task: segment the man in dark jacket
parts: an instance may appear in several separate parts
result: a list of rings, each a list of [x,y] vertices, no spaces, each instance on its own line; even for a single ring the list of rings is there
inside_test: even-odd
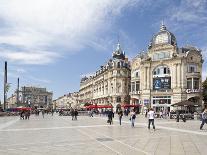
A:
[[[121,126],[121,122],[123,114],[123,113],[122,109],[120,109],[118,110],[119,122]]]
[[[78,112],[76,108],[74,112],[75,120],[77,120]]]
[[[110,125],[113,124],[113,119],[114,115],[113,110],[110,110],[108,113],[108,121]]]

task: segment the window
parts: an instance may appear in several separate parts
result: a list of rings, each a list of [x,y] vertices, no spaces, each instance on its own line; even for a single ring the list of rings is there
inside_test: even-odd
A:
[[[134,92],[135,90],[135,82],[132,82],[131,85],[131,91]]]
[[[116,100],[118,101],[116,102],[121,102],[121,97],[119,95]]]
[[[120,68],[120,62],[117,63],[117,68]]]
[[[157,74],[160,74],[160,69],[158,67],[157,72]]]
[[[137,71],[136,73],[136,77],[139,77],[139,73]]]
[[[192,89],[192,78],[188,78],[187,81],[187,89]]]
[[[188,71],[189,73],[193,73],[197,71],[196,68],[197,68],[196,64],[191,64],[189,65],[188,66]]]
[[[153,98],[153,104],[171,104],[171,96],[156,96],[154,97]]]
[[[193,89],[199,89],[199,78],[194,78],[193,81]]]
[[[164,74],[167,74],[167,69],[168,68],[164,67],[164,72],[163,70]]]
[[[140,89],[140,81],[136,81],[136,91],[139,91]]]
[[[163,75],[167,74],[170,74],[170,68],[169,68],[166,66],[160,66],[156,68],[155,69],[153,73],[155,75],[160,75],[165,74]]]
[[[154,53],[153,58],[153,60],[158,61],[156,60],[166,59],[170,58],[170,52],[160,52],[158,53]]]

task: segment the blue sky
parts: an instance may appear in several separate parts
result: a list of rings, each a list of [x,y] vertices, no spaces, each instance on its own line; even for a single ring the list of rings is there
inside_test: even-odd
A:
[[[29,86],[38,86],[45,87],[54,93],[54,99],[69,92],[79,91],[80,77],[94,72],[110,58],[119,38],[121,45],[127,56],[131,59],[141,51],[146,50],[149,43],[153,35],[159,31],[160,24],[163,19],[168,29],[176,36],[178,46],[192,45],[202,49],[204,58],[206,61],[207,55],[207,0],[115,0],[35,0],[0,0],[0,60],[1,68],[0,87],[1,101],[3,98],[3,75],[4,61],[8,61],[8,82],[12,84],[8,94],[13,93],[17,86],[17,77],[20,77],[20,86],[26,85]],[[206,77],[207,62],[205,61],[203,67],[203,78]]]

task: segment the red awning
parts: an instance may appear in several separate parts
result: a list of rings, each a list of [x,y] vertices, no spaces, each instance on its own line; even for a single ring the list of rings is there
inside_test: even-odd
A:
[[[90,106],[85,106],[86,109],[92,109],[105,108],[113,108],[113,106],[109,105],[88,105]]]
[[[27,107],[18,107],[14,109],[21,110],[31,110],[33,108]]]

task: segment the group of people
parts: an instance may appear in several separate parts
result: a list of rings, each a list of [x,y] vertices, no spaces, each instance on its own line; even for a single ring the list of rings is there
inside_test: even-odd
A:
[[[155,129],[154,119],[155,117],[155,113],[152,107],[147,114],[148,118],[148,129],[150,129],[150,125],[152,124],[154,131]],[[129,114],[130,116],[131,126],[134,127],[135,125],[136,114],[134,108]],[[108,114],[108,118],[107,123],[111,124],[109,125],[113,124],[114,113],[113,110],[110,110]],[[121,126],[122,122],[123,113],[122,109],[118,109],[118,112],[117,112],[119,119],[119,123]]]
[[[29,121],[30,114],[30,110],[21,110],[19,114],[20,114],[20,119],[22,119],[25,120],[23,119],[27,120],[28,119]]]
[[[75,109],[71,109],[71,112],[72,120],[77,120],[78,113],[77,109],[73,110]]]

